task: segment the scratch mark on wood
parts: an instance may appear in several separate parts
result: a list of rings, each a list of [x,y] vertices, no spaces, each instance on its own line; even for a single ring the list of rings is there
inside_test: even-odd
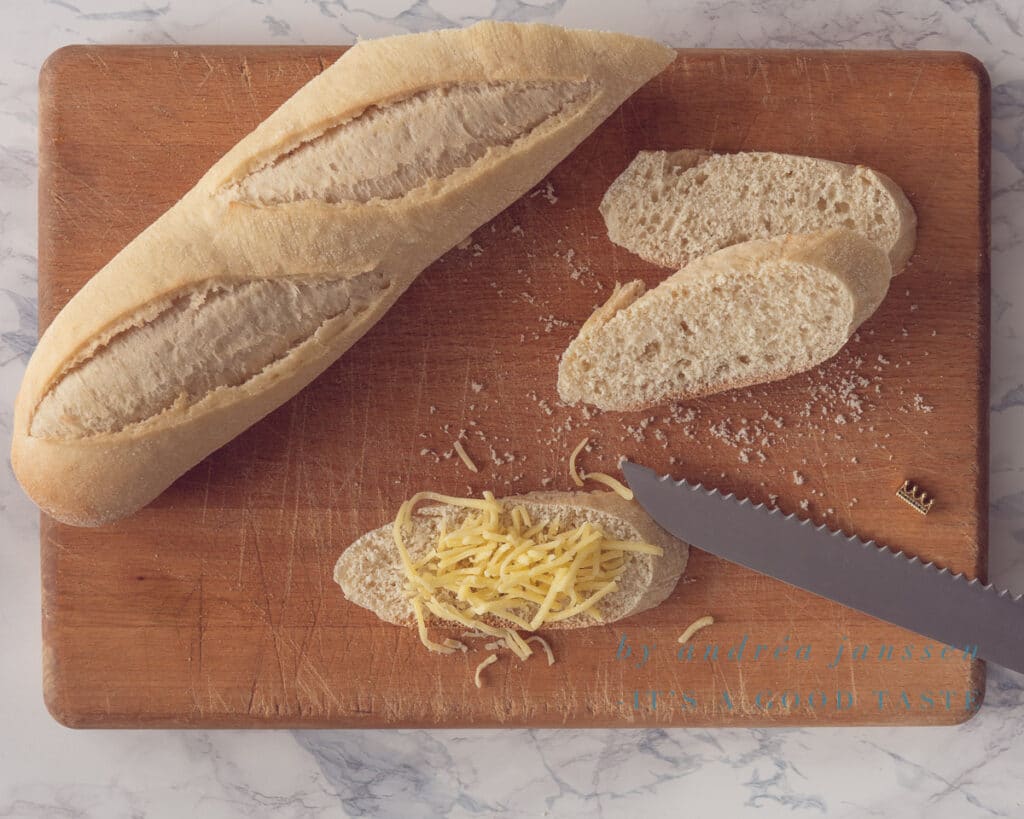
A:
[[[209,503],[209,497],[213,474],[213,465],[211,460],[207,459],[205,463],[206,471],[203,494],[202,507],[200,513],[200,519],[202,523],[206,522]]]
[[[716,150],[716,140],[720,118],[720,114],[717,110],[714,115],[714,119],[712,124],[711,133],[708,142],[709,147],[712,151]]]
[[[110,67],[100,54],[91,50],[86,52],[86,55],[93,64],[101,68],[104,74],[111,74]]]
[[[254,111],[258,113],[260,109],[257,102],[253,87],[251,70],[247,58],[243,57],[240,68],[240,72],[244,82],[246,90],[251,102]]]
[[[763,56],[758,56],[756,64],[757,69],[761,75],[763,80],[764,89],[766,96],[771,96],[772,90],[767,69],[766,62]]]
[[[915,94],[921,79],[924,70],[924,66],[919,66],[906,100],[908,104],[913,100]]]
[[[197,85],[197,88],[202,88],[214,73],[215,73],[216,69],[213,63],[208,59],[206,55],[201,53],[200,57],[206,66],[207,70],[206,72]]]

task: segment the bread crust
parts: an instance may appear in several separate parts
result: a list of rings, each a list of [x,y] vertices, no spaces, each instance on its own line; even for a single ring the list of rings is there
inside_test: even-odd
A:
[[[624,588],[608,596],[603,604],[617,611],[607,622],[617,621],[657,606],[671,594],[685,570],[689,552],[688,545],[671,536],[651,519],[638,504],[624,499],[612,492],[540,492],[504,499],[505,505],[524,504],[533,517],[539,509],[589,511],[609,516],[632,527],[643,541],[662,547],[664,554],[659,557],[637,554],[632,559],[645,563],[633,577],[643,577],[641,586]],[[410,625],[414,622],[411,607],[401,591],[404,581],[404,572],[389,523],[360,537],[343,552],[336,563],[333,576],[345,595],[353,602],[372,611],[380,618],[399,625]],[[573,629],[596,625],[592,618],[582,615],[545,625],[543,629]],[[422,525],[449,507],[435,504],[419,508],[412,520]],[[628,607],[619,613],[615,596],[634,598]],[[391,584],[385,584],[368,576],[377,573],[390,574]],[[493,625],[511,625],[497,618],[485,618]]]
[[[426,266],[537,183],[636,89],[670,62],[675,52],[652,41],[624,35],[564,30],[553,26],[486,22],[468,28],[361,42],[294,95],[214,165],[184,197],[113,258],[69,302],[44,333],[29,364],[15,406],[11,460],[19,482],[48,515],[73,525],[100,525],[124,517],[151,501],[181,474],[294,395],[353,345],[387,310]],[[49,389],[88,345],[147,305],[184,293],[208,280],[241,282],[256,278],[351,277],[370,271],[385,272],[392,284],[357,320],[329,318],[314,335],[240,386],[216,389],[191,405],[174,408],[118,431],[77,438],[43,438],[30,435],[31,415]],[[465,82],[589,80],[595,91],[571,117],[541,126],[510,148],[496,147],[475,163],[396,199],[332,204],[309,200],[259,207],[228,199],[223,190],[254,170],[374,105],[397,100],[431,87]]]

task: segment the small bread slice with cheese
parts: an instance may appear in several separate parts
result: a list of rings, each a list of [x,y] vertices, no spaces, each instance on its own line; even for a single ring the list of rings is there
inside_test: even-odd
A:
[[[622,286],[586,321],[561,358],[558,379],[559,396],[567,403],[586,403],[605,410],[638,410],[675,400],[686,400],[731,389],[777,380],[812,368],[835,355],[855,331],[876,310],[888,291],[891,274],[889,258],[875,243],[850,230],[836,229],[826,232],[745,242],[697,259],[647,293],[641,280]]]
[[[498,636],[541,618],[545,622],[524,630],[577,628],[616,621],[656,606],[671,594],[686,566],[689,548],[656,525],[637,504],[610,492],[542,492],[500,500],[455,499],[411,509],[408,518],[399,513],[402,545],[396,543],[396,524],[387,524],[362,536],[345,550],[334,568],[334,578],[350,601],[397,625],[419,625],[424,643],[438,651],[446,648],[425,638],[427,624],[469,628]],[[571,575],[575,580],[546,596],[553,598],[545,617],[536,617],[544,605],[537,596]],[[417,574],[428,578],[429,592],[411,578],[401,551],[405,550]],[[442,534],[453,535],[454,550],[441,547]],[[523,600],[520,593],[534,594],[534,600]]]
[[[867,237],[888,254],[894,275],[902,270],[913,252],[916,239],[916,215],[906,195],[891,178],[873,169],[816,158],[764,152],[717,154],[699,150],[642,151],[609,187],[600,206],[611,240],[650,262],[677,270],[699,257],[736,243],[778,235],[815,232],[835,227],[847,227]]]

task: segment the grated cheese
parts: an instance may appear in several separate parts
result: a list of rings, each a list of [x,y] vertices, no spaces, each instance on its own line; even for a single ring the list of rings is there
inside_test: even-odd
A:
[[[571,453],[569,461],[569,472],[572,479],[576,486],[581,487],[585,484],[577,469],[576,460],[580,453],[589,442],[589,438],[584,438]]]
[[[715,623],[714,618],[709,615],[700,618],[689,625],[680,636],[678,639],[678,644],[685,644],[699,631]]]
[[[612,476],[604,473],[597,472],[579,473],[576,462],[581,451],[585,448],[589,441],[589,437],[583,439],[571,453],[569,461],[569,474],[576,486],[582,487],[586,480],[596,481],[608,487],[621,497],[629,501],[634,500],[634,493],[620,481]]]
[[[540,644],[546,655],[548,660],[548,666],[553,665],[555,661],[553,652],[546,640],[538,635],[534,635],[526,639],[527,643],[536,641]]]
[[[429,650],[445,654],[466,650],[465,644],[449,638],[440,643],[431,640],[427,631],[426,611],[442,621],[460,624],[467,629],[463,636],[496,638],[486,648],[506,647],[524,661],[534,652],[516,629],[532,632],[548,624],[584,614],[601,623],[603,617],[596,603],[618,589],[617,579],[626,569],[630,553],[664,554],[660,547],[643,542],[613,539],[588,520],[576,528],[566,528],[560,519],[533,520],[524,506],[508,507],[487,491],[481,499],[453,497],[432,492],[420,492],[401,506],[392,532],[406,576],[406,585],[421,641]],[[443,521],[433,547],[420,560],[412,561],[403,537],[412,526],[412,514],[419,503],[429,500],[467,510],[460,524],[449,530]],[[497,619],[511,625],[491,625]],[[548,646],[544,648],[551,662],[553,657]]]
[[[466,466],[472,473],[478,473],[478,468],[469,456],[460,440],[455,440],[453,447],[455,452]]]
[[[474,681],[477,688],[482,688],[481,672],[490,665],[496,662],[498,658],[496,654],[491,654],[482,661],[476,668],[474,676]]]
[[[596,472],[589,472],[585,474],[584,479],[595,481],[607,486],[624,499],[630,501],[634,499],[634,493],[620,481],[612,476],[604,473]]]

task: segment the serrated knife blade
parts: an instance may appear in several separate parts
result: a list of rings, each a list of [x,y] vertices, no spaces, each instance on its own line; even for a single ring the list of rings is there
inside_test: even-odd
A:
[[[978,657],[1024,673],[1024,595],[1013,595],[897,551],[808,521],[696,484],[658,476],[648,468],[624,460],[621,469],[638,502],[659,525],[680,540],[718,556],[956,648],[976,650]]]

